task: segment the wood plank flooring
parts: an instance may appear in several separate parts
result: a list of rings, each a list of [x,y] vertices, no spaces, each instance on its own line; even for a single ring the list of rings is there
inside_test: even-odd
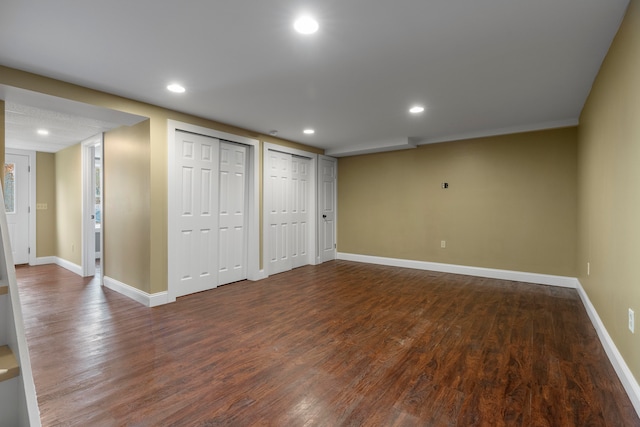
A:
[[[44,426],[568,426],[640,426],[640,422],[601,346],[575,290],[431,272],[336,261],[317,266],[307,266],[257,282],[242,282],[178,299],[176,303],[151,309],[56,266],[19,267],[17,273],[42,420]]]

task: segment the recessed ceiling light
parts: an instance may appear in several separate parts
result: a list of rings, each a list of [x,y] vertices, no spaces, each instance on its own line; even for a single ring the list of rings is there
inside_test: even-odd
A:
[[[425,109],[424,107],[420,106],[413,106],[409,111],[410,113],[415,114],[422,113]]]
[[[314,129],[306,129],[302,131],[304,132],[302,133],[309,135],[316,133]]]
[[[184,87],[178,84],[171,84],[167,86],[167,88],[168,90],[175,93],[183,93],[187,90]]]
[[[49,133],[49,131],[45,129],[38,129],[37,132],[39,135],[48,135]]]
[[[311,17],[306,15],[297,19],[294,23],[294,29],[298,32],[305,35],[312,34],[318,31],[319,25],[317,21]]]

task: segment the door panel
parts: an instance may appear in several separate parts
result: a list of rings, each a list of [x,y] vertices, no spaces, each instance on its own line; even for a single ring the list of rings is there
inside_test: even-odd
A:
[[[265,181],[265,202],[268,224],[266,228],[268,273],[275,274],[305,265],[310,264],[310,253],[311,211],[311,203],[310,192],[312,163],[311,159],[269,149],[266,154],[265,167],[268,171]]]
[[[14,262],[16,264],[24,264],[29,262],[29,157],[26,155],[8,154],[8,152],[5,157],[5,202],[7,221]]]
[[[308,235],[309,229],[308,225],[310,220],[309,192],[310,180],[309,174],[311,161],[310,159],[293,156],[291,164],[291,182],[292,186],[291,191],[292,204],[291,213],[291,246],[292,267],[295,268],[309,264],[309,240]]]
[[[179,181],[176,186],[179,192],[178,199],[182,201],[179,217],[177,221],[180,235],[179,264],[179,281],[177,297],[213,288],[217,286],[217,257],[212,253],[217,244],[216,233],[218,226],[218,215],[212,213],[217,212],[217,199],[213,191],[218,188],[218,160],[217,156],[219,144],[218,139],[177,131],[176,136],[176,167],[180,170],[175,175]]]
[[[274,274],[289,270],[293,267],[290,253],[290,231],[291,215],[289,198],[290,192],[291,170],[292,155],[269,150],[267,162],[269,168],[267,192],[269,234],[268,238],[270,243],[268,272]]]
[[[337,163],[336,159],[324,156],[319,156],[320,169],[320,207],[321,219],[320,217],[321,258],[321,262],[336,259],[336,243],[335,239],[336,233],[336,197]]]
[[[248,203],[247,196],[247,147],[230,143],[220,142],[220,156],[219,227],[219,283],[224,284],[247,279],[247,257],[248,251],[246,207]]]

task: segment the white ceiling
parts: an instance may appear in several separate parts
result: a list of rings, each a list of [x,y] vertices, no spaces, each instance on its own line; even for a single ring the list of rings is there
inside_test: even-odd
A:
[[[91,1],[3,0],[0,4],[0,64],[265,133],[275,129],[280,137],[323,148],[336,155],[408,147],[424,143],[576,124],[586,97],[626,9],[629,0],[263,0],[205,1],[132,0]],[[315,35],[301,36],[293,31],[292,22],[301,11],[315,15],[321,27]],[[178,95],[165,91],[166,84],[179,81],[188,92]],[[415,103],[425,105],[426,112],[413,117],[406,111]],[[307,126],[317,130],[309,137],[301,132]]]
[[[0,85],[0,99],[5,99],[5,146],[8,148],[46,152],[56,152],[66,147],[85,140],[95,135],[125,125],[132,125],[147,118],[63,99],[22,89]],[[36,132],[40,129],[46,129],[50,133],[44,137]]]

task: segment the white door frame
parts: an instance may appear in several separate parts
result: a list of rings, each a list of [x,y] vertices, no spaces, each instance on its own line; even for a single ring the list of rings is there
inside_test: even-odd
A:
[[[174,208],[178,205],[178,191],[175,185],[175,167],[176,161],[175,157],[176,131],[183,131],[246,145],[249,149],[247,174],[248,188],[248,204],[247,208],[248,224],[248,253],[247,276],[249,280],[260,280],[263,276],[260,265],[259,191],[259,140],[228,133],[173,120],[167,120],[168,145],[168,198],[167,203],[168,241],[167,302],[175,302],[178,293],[176,288],[179,282],[178,272],[173,260],[177,259],[176,252],[178,248],[175,231],[177,227],[178,218],[177,212]]]
[[[87,277],[94,276],[96,271],[95,266],[96,253],[95,248],[95,162],[95,150],[98,145],[103,160],[104,147],[103,140],[103,134],[99,133],[81,142],[82,152],[81,156],[82,172],[82,252],[81,258],[82,276]],[[103,245],[104,228],[101,227],[100,238],[100,253],[104,256]],[[104,223],[104,213],[101,208],[102,220]],[[103,202],[103,197],[101,197],[101,205]]]
[[[310,211],[311,211],[309,227],[309,264],[317,264],[318,255],[317,244],[317,208],[317,161],[318,155],[314,153],[275,144],[265,142],[263,149],[263,157],[264,161],[263,168],[263,187],[267,186],[269,182],[268,151],[270,150],[307,158],[311,160],[310,180],[309,184],[310,196]],[[263,198],[263,264],[265,277],[269,276],[268,266],[269,254],[268,230],[269,208],[267,200]],[[263,195],[269,194],[265,187],[263,189]]]
[[[29,194],[28,199],[29,206],[28,223],[29,265],[37,265],[36,254],[37,254],[36,241],[36,175],[36,151],[5,148],[5,154],[28,156],[29,169],[28,178],[29,182],[28,187]]]

